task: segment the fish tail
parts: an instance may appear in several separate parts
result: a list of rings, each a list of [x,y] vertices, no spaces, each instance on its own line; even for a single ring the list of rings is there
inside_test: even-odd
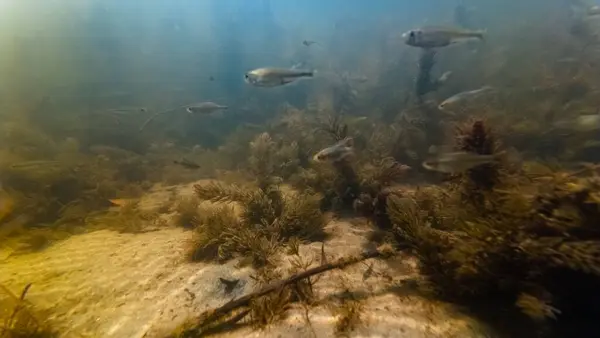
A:
[[[300,73],[300,77],[314,77],[316,75],[317,71],[317,70],[314,69],[309,71],[308,70]]]
[[[470,36],[477,38],[481,40],[485,40],[485,36],[487,35],[487,29],[482,29],[484,30],[478,30],[470,33]]]

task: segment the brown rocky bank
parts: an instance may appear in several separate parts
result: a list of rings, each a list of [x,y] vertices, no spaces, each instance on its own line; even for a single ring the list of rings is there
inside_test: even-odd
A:
[[[192,233],[176,227],[169,227],[137,234],[125,234],[103,230],[73,236],[40,252],[4,257],[0,262],[0,282],[16,294],[28,283],[33,284],[26,298],[40,314],[46,315],[51,325],[60,332],[60,337],[164,337],[185,320],[209,308],[218,306],[235,297],[251,292],[254,286],[251,278],[252,268],[238,268],[235,260],[222,265],[185,262],[186,244]],[[350,290],[362,299],[363,307],[360,326],[351,333],[350,337],[489,337],[486,328],[451,305],[422,297],[410,287],[410,281],[418,276],[415,259],[405,255],[388,262],[372,260],[340,270],[325,273],[314,287],[318,298],[323,299]],[[284,320],[263,330],[255,330],[249,327],[219,335],[223,337],[333,337],[337,318],[324,306],[310,308],[308,325],[303,307],[293,306]],[[360,252],[372,230],[368,224],[335,219],[329,223],[326,230],[331,236],[324,245],[328,260]],[[144,208],[152,208],[163,203],[173,189],[181,196],[192,194],[192,184],[178,187],[157,188],[142,199],[140,205]],[[304,257],[313,257],[316,265],[321,255],[321,243],[301,245],[300,253]],[[218,277],[242,279],[243,283],[232,294],[226,295]],[[286,271],[290,265],[287,257],[281,257],[281,269]],[[364,273],[373,262],[373,275],[364,281]]]

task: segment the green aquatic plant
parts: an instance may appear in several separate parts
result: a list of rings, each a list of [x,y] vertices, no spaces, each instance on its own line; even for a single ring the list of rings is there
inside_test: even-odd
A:
[[[600,282],[600,238],[597,226],[600,219],[600,182],[597,177],[580,178],[573,175],[554,173],[533,176],[526,170],[522,173],[504,177],[496,181],[492,190],[478,195],[478,199],[464,199],[464,190],[454,189],[452,183],[400,195],[392,194],[387,198],[387,209],[397,241],[412,250],[420,260],[420,269],[433,291],[439,295],[468,305],[519,309],[538,320],[541,315],[558,319],[553,324],[560,330],[573,325],[585,325],[585,318],[593,318],[599,314],[593,303],[598,301],[592,286]],[[578,290],[574,292],[572,285],[578,285]],[[481,210],[481,205],[486,206],[485,211]]]
[[[4,286],[0,284],[0,338],[50,338],[59,336],[49,328],[32,310],[31,304],[26,301],[25,298],[31,284],[26,285],[21,293],[18,297]]]
[[[201,200],[222,203],[235,203],[240,209],[239,214],[229,207],[222,207],[216,212],[204,208],[194,220],[196,231],[196,239],[191,250],[193,259],[213,259],[226,260],[241,255],[252,257],[253,264],[260,266],[268,264],[276,251],[292,237],[308,240],[315,240],[322,237],[325,220],[319,208],[319,197],[311,194],[301,194],[290,191],[284,193],[280,178],[276,176],[281,170],[278,148],[268,133],[261,133],[250,144],[250,153],[248,161],[248,169],[255,179],[254,184],[245,186],[214,182],[204,185],[198,184],[194,186],[197,197]]]
[[[330,305],[331,310],[336,319],[334,331],[336,337],[347,337],[362,323],[362,318],[363,306],[360,301],[355,299],[350,292],[347,292],[339,298],[339,303]]]
[[[480,119],[475,121],[469,121],[462,125],[456,127],[456,142],[458,150],[483,155],[493,155],[498,153],[499,143],[495,138],[489,127]],[[482,199],[477,195],[482,193],[483,190],[490,190],[498,183],[500,174],[500,167],[497,162],[493,162],[470,169],[464,176],[463,185],[463,197],[468,198]]]
[[[235,213],[231,206],[224,206],[209,210],[202,210],[194,221],[196,226],[197,240],[194,245],[198,249],[192,249],[194,253],[193,257],[197,259],[215,259],[225,260],[241,255],[249,255],[253,257],[254,264],[259,266],[268,263],[270,258],[283,243],[294,237],[309,240],[316,240],[322,237],[325,220],[323,215],[319,209],[319,200],[317,196],[296,194],[296,193],[283,194],[278,186],[271,186],[267,191],[257,188],[243,188],[238,186],[215,183],[195,186],[196,195],[202,200],[209,200],[213,202],[234,202],[241,208],[239,214]]]
[[[176,203],[175,208],[175,217],[174,221],[176,225],[185,228],[192,228],[194,225],[194,219],[199,216],[198,211],[199,203],[198,199],[191,197],[186,198],[182,198]]]

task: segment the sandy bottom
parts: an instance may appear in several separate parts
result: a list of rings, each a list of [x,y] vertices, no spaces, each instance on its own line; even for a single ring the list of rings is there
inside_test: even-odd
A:
[[[63,337],[164,337],[187,318],[254,290],[250,268],[239,269],[234,261],[222,265],[184,262],[185,245],[191,236],[190,232],[177,228],[166,228],[138,234],[124,234],[103,230],[74,236],[53,245],[41,252],[11,256],[0,261],[0,282],[18,295],[26,283],[33,283],[27,298],[41,315],[45,315]],[[349,336],[357,337],[489,337],[482,325],[447,304],[426,299],[407,286],[409,280],[417,275],[415,260],[405,255],[390,262],[372,260],[352,266],[344,270],[325,273],[315,286],[316,295],[321,299],[334,296],[348,290],[355,292],[363,302],[361,325]],[[325,306],[310,309],[308,326],[304,309],[293,306],[285,320],[264,330],[257,331],[247,327],[220,336],[226,337],[332,337],[337,318]],[[365,224],[354,224],[340,220],[329,223],[326,231],[332,236],[325,244],[326,255],[331,259],[360,252],[371,229]],[[301,246],[302,257],[313,257],[316,265],[320,258],[321,243]],[[230,294],[225,296],[224,286],[218,281],[218,277],[243,280],[241,285]],[[170,193],[161,189],[141,201],[148,207],[158,203]],[[372,263],[374,272],[364,281],[364,273]],[[281,268],[285,271],[290,258],[281,257]],[[189,195],[191,190],[189,185],[179,190],[182,195]]]

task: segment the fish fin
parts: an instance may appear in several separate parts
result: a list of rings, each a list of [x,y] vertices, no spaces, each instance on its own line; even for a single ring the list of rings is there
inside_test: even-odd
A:
[[[354,147],[354,141],[352,137],[347,137],[340,141],[340,144],[349,147]]]
[[[434,167],[431,165],[429,160],[427,160],[422,162],[422,166],[424,169],[432,171],[436,171]]]
[[[317,71],[318,70],[314,69],[313,70],[305,72],[305,73],[301,75],[305,76],[310,77],[315,77],[316,73],[317,75]]]
[[[108,199],[108,200],[112,205],[121,207],[125,206],[128,202],[128,200],[124,199]]]
[[[289,84],[290,83],[294,81],[292,80],[288,80],[284,78],[282,78],[280,84],[281,82],[281,85]]]

